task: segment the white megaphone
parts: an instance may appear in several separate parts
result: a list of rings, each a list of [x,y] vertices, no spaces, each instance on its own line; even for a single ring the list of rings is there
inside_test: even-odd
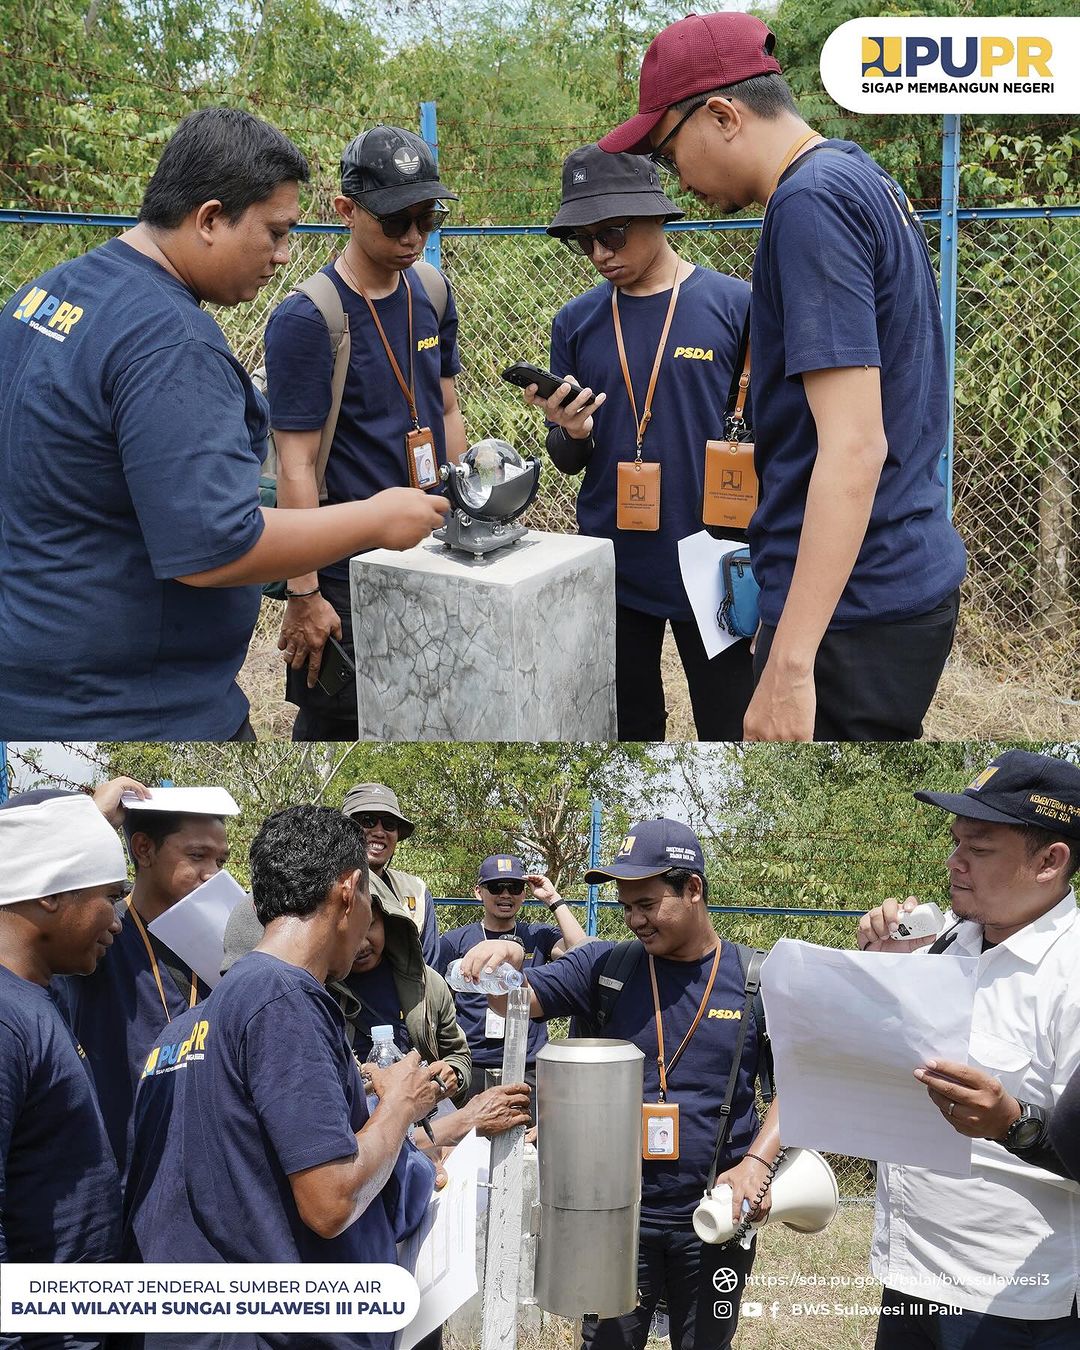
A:
[[[770,1188],[771,1208],[765,1222],[778,1219],[796,1232],[815,1233],[824,1229],[836,1214],[839,1204],[839,1189],[834,1173],[822,1154],[809,1149],[793,1148],[787,1151],[775,1174]],[[693,1226],[699,1238],[708,1244],[721,1244],[732,1240],[739,1226],[732,1219],[732,1189],[727,1184],[715,1186],[699,1203],[693,1215]],[[764,1225],[755,1223],[749,1226],[756,1229]]]

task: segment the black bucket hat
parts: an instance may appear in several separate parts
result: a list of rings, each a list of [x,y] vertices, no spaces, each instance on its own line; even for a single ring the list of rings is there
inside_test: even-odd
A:
[[[392,126],[377,126],[358,135],[346,147],[341,160],[341,184],[343,193],[374,214],[390,214],[427,200],[458,200],[458,195],[439,181],[437,165],[431,147],[417,134]]]
[[[573,151],[564,162],[562,176],[562,205],[546,231],[550,236],[561,237],[580,227],[590,226],[603,220],[621,217],[661,217],[666,221],[681,219],[686,214],[663,193],[657,169],[647,157],[627,154],[606,154],[594,143]]]

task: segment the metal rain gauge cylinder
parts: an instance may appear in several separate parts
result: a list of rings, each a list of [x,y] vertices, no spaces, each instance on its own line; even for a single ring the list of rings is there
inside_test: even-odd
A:
[[[568,1319],[590,1314],[611,1318],[631,1312],[638,1302],[637,1260],[641,1180],[641,1108],[643,1085],[643,1055],[634,1045],[620,1040],[589,1038],[551,1041],[537,1056],[537,1092],[540,1218],[534,1295],[541,1308]]]

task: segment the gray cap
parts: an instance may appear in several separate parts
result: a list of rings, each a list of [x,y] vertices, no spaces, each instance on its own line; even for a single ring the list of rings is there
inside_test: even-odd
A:
[[[392,814],[400,821],[399,840],[404,841],[410,837],[415,827],[413,822],[403,815],[396,794],[387,786],[376,783],[367,783],[354,786],[346,794],[340,810],[347,816],[368,812]]]
[[[685,213],[663,193],[657,169],[647,157],[627,154],[606,154],[594,143],[573,151],[564,162],[562,177],[562,205],[546,232],[559,238],[577,228],[593,225],[600,221],[622,217],[661,217],[668,221],[682,218]]]
[[[356,136],[346,148],[341,159],[342,193],[376,214],[391,214],[428,200],[457,200],[459,195],[439,181],[438,170],[433,152],[422,138],[405,129],[389,126],[377,126]]]

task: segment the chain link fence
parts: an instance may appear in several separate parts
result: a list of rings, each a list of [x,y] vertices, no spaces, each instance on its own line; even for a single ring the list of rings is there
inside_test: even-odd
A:
[[[1080,700],[1080,548],[1077,497],[1080,422],[1080,207],[1058,207],[1025,215],[1005,209],[961,213],[957,315],[954,486],[955,519],[971,556],[957,647],[997,682],[1013,681],[1058,700]],[[460,313],[461,399],[470,440],[501,435],[525,453],[543,452],[543,422],[498,375],[515,358],[546,364],[551,318],[566,300],[593,283],[591,267],[542,233],[496,228],[444,230],[441,262],[452,281]],[[113,225],[0,224],[0,300],[57,262],[95,246],[117,231]],[[293,283],[323,265],[342,238],[327,229],[296,234],[289,263],[253,303],[215,314],[238,356],[249,369],[259,364],[265,320]],[[758,230],[750,221],[746,227],[711,229],[694,226],[677,232],[677,247],[689,260],[749,278]],[[527,519],[535,529],[572,531],[577,482],[546,465],[540,494]],[[935,250],[940,228],[929,220],[926,231]]]

